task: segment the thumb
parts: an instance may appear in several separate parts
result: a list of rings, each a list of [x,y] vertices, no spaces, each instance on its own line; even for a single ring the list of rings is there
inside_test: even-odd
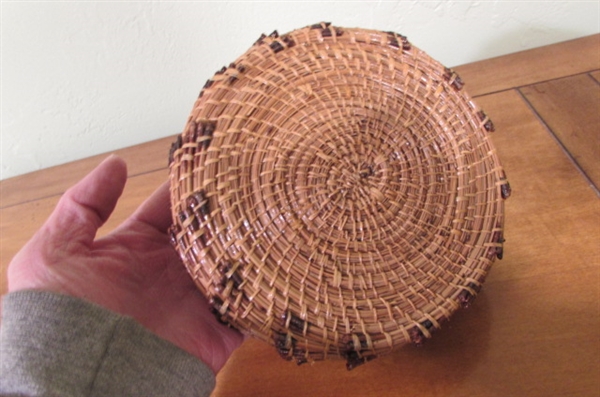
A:
[[[25,288],[38,288],[42,286],[48,288],[47,269],[70,259],[81,260],[76,256],[88,253],[98,228],[106,221],[112,212],[123,190],[127,176],[126,165],[124,161],[116,156],[111,156],[106,159],[94,170],[66,192],[61,198],[53,212],[45,223],[32,238],[14,257],[8,267],[8,291],[13,291]]]
[[[125,161],[116,155],[111,155],[74,186],[67,190],[40,231],[52,240],[55,246],[67,242],[71,243],[75,242],[90,246],[94,239],[98,228],[104,224],[114,209],[118,200],[122,193],[127,179],[127,169]]]

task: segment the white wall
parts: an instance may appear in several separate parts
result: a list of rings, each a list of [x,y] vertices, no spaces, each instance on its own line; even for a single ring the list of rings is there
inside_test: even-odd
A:
[[[237,58],[263,33],[278,29],[280,33],[321,21],[330,21],[339,26],[392,30],[407,35],[411,42],[448,66],[452,66],[592,34],[599,32],[599,1],[393,1],[243,2],[63,2],[1,2],[2,75],[1,80],[1,179],[151,140],[179,132],[203,83],[219,68]]]

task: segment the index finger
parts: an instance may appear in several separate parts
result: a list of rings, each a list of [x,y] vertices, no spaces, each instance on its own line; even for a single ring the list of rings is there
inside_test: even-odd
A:
[[[136,211],[132,214],[130,219],[136,221],[144,223],[164,233],[167,231],[172,222],[170,208],[170,199],[169,186],[168,182],[164,182],[158,189],[154,191],[152,195],[141,204]]]

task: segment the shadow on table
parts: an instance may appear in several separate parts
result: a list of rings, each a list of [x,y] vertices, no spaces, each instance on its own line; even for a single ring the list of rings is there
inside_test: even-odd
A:
[[[217,388],[213,396],[293,396],[388,396],[437,394],[436,390],[447,392],[459,386],[487,353],[491,320],[490,306],[484,288],[470,308],[459,310],[421,347],[409,345],[350,371],[346,370],[344,360],[328,360],[300,366],[281,360],[273,348],[259,341],[249,340],[233,355],[229,363],[219,375]]]

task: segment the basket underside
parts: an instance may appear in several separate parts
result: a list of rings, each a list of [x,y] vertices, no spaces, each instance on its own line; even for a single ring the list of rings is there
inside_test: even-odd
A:
[[[511,191],[488,133],[494,125],[469,97],[459,76],[395,33],[337,27],[322,23],[281,35],[263,36],[243,55],[208,81],[196,102],[182,134],[173,145],[170,156],[173,225],[172,241],[199,288],[209,298],[220,320],[274,345],[283,357],[301,362],[343,356],[351,368],[409,342],[420,344],[461,306],[467,306],[478,292],[495,258],[502,256],[504,201]]]

